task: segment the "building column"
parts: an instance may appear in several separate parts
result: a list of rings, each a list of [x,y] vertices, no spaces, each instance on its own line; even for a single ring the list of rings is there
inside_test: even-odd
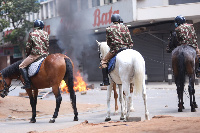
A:
[[[104,4],[104,0],[100,0],[100,6],[103,6]]]
[[[39,11],[38,15],[38,19],[42,20],[42,14],[41,5]]]
[[[53,17],[56,17],[57,15],[57,9],[56,2],[58,1],[54,0],[53,1]]]
[[[88,0],[88,8],[92,8],[92,0]]]
[[[46,4],[42,4],[43,8],[42,7],[43,11],[42,9],[43,15],[43,20],[46,19],[47,14],[46,13]]]
[[[133,12],[133,21],[136,21],[137,17],[136,18],[137,14],[136,15],[137,12],[137,8],[136,10],[137,6],[136,7],[137,3],[137,0],[132,0],[132,4]]]
[[[46,9],[48,9],[47,14],[48,12],[48,18],[51,18],[51,9],[52,11],[50,4],[50,2],[47,3],[48,8]]]

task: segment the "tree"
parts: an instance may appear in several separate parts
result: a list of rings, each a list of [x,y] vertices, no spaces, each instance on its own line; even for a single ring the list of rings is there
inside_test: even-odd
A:
[[[33,27],[33,23],[27,20],[26,18],[28,13],[38,13],[40,6],[40,4],[36,1],[38,0],[0,0],[0,32],[1,32],[6,28],[10,27],[10,23],[12,26],[12,32],[3,38],[4,42],[9,42],[12,44],[16,45],[20,45],[21,48],[23,48],[24,44],[24,39],[26,35],[27,32]]]

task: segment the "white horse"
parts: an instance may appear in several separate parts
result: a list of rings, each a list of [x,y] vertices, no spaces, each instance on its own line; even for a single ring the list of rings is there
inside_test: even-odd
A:
[[[145,75],[145,62],[141,54],[135,50],[131,49],[127,49],[117,54],[115,66],[114,70],[109,74],[111,78],[111,85],[108,87],[107,92],[107,115],[105,121],[107,121],[111,120],[110,115],[110,99],[112,88],[113,81],[114,82],[118,85],[119,89],[119,98],[121,105],[121,115],[120,120],[122,120],[126,121],[129,117],[131,104],[132,100],[130,90],[130,83],[134,84],[134,90],[135,94],[140,94],[142,91],[145,108],[145,119],[149,121],[149,113],[147,109],[147,104],[146,102],[147,98],[146,94]],[[103,59],[109,51],[110,49],[106,42],[100,42],[96,41],[98,45],[99,49],[100,59]],[[122,98],[123,94],[124,91],[125,97],[126,98]]]

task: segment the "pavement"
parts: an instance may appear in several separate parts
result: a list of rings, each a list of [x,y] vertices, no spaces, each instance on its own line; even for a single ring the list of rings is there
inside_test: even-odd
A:
[[[48,123],[51,116],[47,116],[40,118],[36,118],[37,122],[33,124],[26,121],[13,121],[1,122],[0,125],[1,133],[26,133],[32,131],[39,131],[37,132],[57,130],[65,128],[70,127],[83,122],[86,120],[90,123],[99,123],[104,122],[106,115],[106,104],[107,90],[101,90],[100,85],[99,87],[100,82],[89,82],[87,85],[94,84],[94,89],[88,90],[86,95],[81,95],[81,92],[76,92],[77,99],[77,103],[94,104],[100,104],[105,105],[105,108],[100,110],[93,110],[89,112],[79,112],[79,121],[75,122],[73,120],[73,114],[67,114],[62,116],[58,116],[55,123]],[[184,102],[185,109],[181,112],[178,112],[178,101],[176,89],[174,82],[170,85],[166,82],[148,82],[147,87],[147,107],[150,114],[150,118],[157,115],[169,115],[177,117],[200,117],[200,110],[198,107],[196,112],[191,112],[190,107],[187,88],[188,84],[185,85]],[[141,95],[133,97],[135,111],[130,113],[130,117],[139,117],[142,121],[145,120],[144,107],[144,103]],[[120,115],[120,111],[116,116],[114,113],[114,94],[112,91],[111,100],[111,121],[119,121]],[[16,89],[10,92],[8,96],[18,96],[20,92],[25,92],[25,90],[20,89],[20,85],[16,86],[20,83],[18,82],[12,82],[13,85],[11,89],[16,88]],[[196,101],[199,106],[200,104],[200,85],[195,85],[196,95]],[[55,99],[53,94],[50,94],[42,100],[55,100]],[[63,94],[62,96],[64,101],[69,101],[69,94]],[[50,91],[50,88],[47,88],[46,91]],[[120,106],[120,103],[117,104]]]

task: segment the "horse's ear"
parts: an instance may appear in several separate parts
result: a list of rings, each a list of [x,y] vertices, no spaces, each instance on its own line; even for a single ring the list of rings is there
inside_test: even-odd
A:
[[[96,40],[96,42],[98,45],[99,47],[100,44],[101,43]]]

